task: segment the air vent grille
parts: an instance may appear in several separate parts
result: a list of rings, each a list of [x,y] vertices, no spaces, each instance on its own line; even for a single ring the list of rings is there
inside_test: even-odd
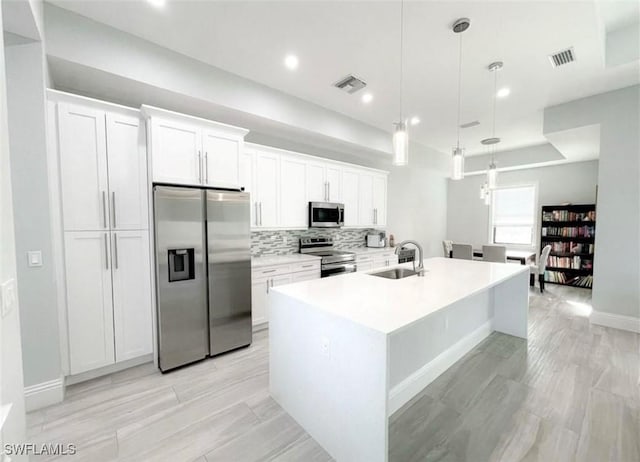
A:
[[[552,66],[555,68],[575,61],[575,53],[572,46],[571,47],[548,56]]]
[[[467,129],[465,128],[470,128],[476,126],[477,126],[481,123],[480,122],[476,120],[474,121],[465,123],[460,125],[460,128]]]
[[[350,94],[352,94],[364,88],[367,84],[362,80],[352,75],[349,75],[334,84],[335,87],[344,91]]]

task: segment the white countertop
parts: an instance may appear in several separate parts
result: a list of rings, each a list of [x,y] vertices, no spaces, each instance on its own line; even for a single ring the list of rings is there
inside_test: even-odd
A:
[[[310,255],[301,254],[276,255],[271,255],[259,257],[252,257],[251,261],[253,269],[270,266],[290,264],[300,263],[310,261],[320,261],[321,257]]]
[[[413,276],[398,280],[393,280],[372,276],[367,273],[398,267],[412,268],[412,263],[380,268],[366,273],[360,272],[308,281],[273,288],[272,290],[288,296],[307,304],[373,329],[386,333],[391,333],[451,304],[495,285],[520,273],[529,272],[529,267],[521,265],[452,259],[437,257],[424,260],[424,266],[427,271],[423,277]]]

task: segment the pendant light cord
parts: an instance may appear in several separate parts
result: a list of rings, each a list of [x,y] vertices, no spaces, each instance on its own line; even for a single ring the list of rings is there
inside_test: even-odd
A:
[[[462,32],[459,35],[459,65],[458,84],[458,88],[457,111],[457,147],[459,150],[460,144],[460,128],[461,106],[461,81],[462,59]]]
[[[497,74],[499,70],[498,68],[493,70],[494,74],[494,81],[493,104],[493,118],[492,137],[495,138],[496,116],[497,94]],[[491,158],[492,164],[494,163],[495,145],[491,145]]]
[[[403,64],[404,26],[404,0],[401,0],[401,14],[400,23],[401,27],[400,34],[400,93],[400,122],[403,123]]]

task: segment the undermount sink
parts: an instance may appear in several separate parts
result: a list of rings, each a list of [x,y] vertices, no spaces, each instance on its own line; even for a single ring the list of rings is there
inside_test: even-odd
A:
[[[369,273],[369,275],[374,276],[381,277],[389,279],[402,279],[408,277],[413,276],[418,274],[418,272],[408,269],[404,268],[394,268],[392,269],[378,272],[374,273]]]

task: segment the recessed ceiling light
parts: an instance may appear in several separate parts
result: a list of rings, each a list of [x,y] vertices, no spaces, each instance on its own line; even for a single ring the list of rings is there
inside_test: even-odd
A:
[[[362,102],[366,104],[371,102],[373,99],[373,95],[370,93],[366,93],[362,95]]]
[[[166,0],[147,0],[148,2],[149,3],[154,6],[160,8],[165,6]]]
[[[294,55],[290,54],[292,55],[287,55],[284,62],[286,67],[291,70],[294,70],[298,68],[299,62],[298,57]]]
[[[410,123],[413,127],[414,126],[420,123],[420,118],[416,116],[414,116],[410,119]]]
[[[507,97],[510,93],[510,89],[507,87],[506,87],[499,89],[496,95],[499,98],[503,98]]]

